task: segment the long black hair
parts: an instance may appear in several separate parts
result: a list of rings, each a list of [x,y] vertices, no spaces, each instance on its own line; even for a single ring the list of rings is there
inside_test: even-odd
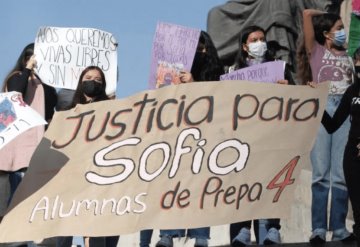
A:
[[[297,53],[296,51],[297,71],[296,76],[299,84],[303,85],[307,85],[308,82],[312,81],[312,72],[311,68],[307,51],[305,47],[305,41],[304,36],[305,35],[301,34],[297,42]]]
[[[235,69],[238,69],[248,67],[247,60],[248,56],[249,56],[248,52],[243,49],[243,45],[247,43],[246,42],[248,38],[251,33],[259,31],[263,33],[265,35],[266,34],[264,29],[258,26],[254,25],[246,27],[241,31],[239,38],[238,43],[238,52],[236,56],[234,66],[235,64]],[[265,53],[264,57],[264,61],[273,61],[274,59],[274,55],[270,52],[269,48]]]
[[[110,98],[106,95],[106,81],[105,76],[102,70],[97,66],[87,66],[82,72],[79,78],[78,83],[73,99],[71,106],[71,108],[76,106],[78,104],[83,104],[87,103],[87,101],[83,91],[82,82],[84,76],[87,72],[92,70],[96,70],[100,73],[101,77],[102,85],[102,92],[100,95],[93,99],[94,102],[98,101],[107,100]]]
[[[324,32],[329,32],[336,22],[342,18],[338,15],[333,13],[326,13],[321,15],[315,16],[313,18],[313,23],[314,29],[315,39],[320,45],[324,45],[326,40],[326,37],[324,36]]]
[[[25,69],[26,65],[27,62],[34,53],[34,43],[31,43],[24,47],[19,57],[18,58],[16,63],[12,70],[11,70],[5,78],[4,83],[3,81],[2,91],[4,92],[8,81],[11,76],[15,73],[17,72],[21,72]]]
[[[313,80],[312,76],[312,72],[307,51],[306,50],[305,43],[304,34],[302,33],[299,38],[297,44],[297,51],[296,55],[297,59],[297,77],[300,84],[306,85],[306,83]],[[329,32],[336,22],[341,18],[339,15],[331,13],[326,13],[324,14],[312,17],[313,19],[313,25],[315,38],[316,42],[321,45],[325,45],[326,37],[324,36],[324,32]],[[340,46],[338,49],[342,49]]]
[[[217,51],[209,34],[204,31],[201,31],[198,44],[198,50],[195,55],[193,64],[191,70],[192,75],[195,81],[217,81],[220,79],[220,75],[224,74],[224,68],[220,59],[218,55]],[[205,48],[205,52],[200,51]]]

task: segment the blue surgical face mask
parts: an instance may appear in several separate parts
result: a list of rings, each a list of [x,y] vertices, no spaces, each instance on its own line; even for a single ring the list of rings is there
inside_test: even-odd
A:
[[[341,30],[336,31],[335,30],[334,35],[335,33],[333,43],[337,46],[341,47],[342,46],[345,44],[347,36],[346,38],[346,36],[345,29],[341,29]]]

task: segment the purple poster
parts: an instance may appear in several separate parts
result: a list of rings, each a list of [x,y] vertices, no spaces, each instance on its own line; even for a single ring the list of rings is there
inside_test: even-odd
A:
[[[268,62],[250,66],[250,67],[243,68],[221,76],[219,80],[243,80],[261,82],[266,82],[275,83],[279,80],[284,80],[285,62],[283,61],[274,61],[272,62]]]
[[[201,30],[163,22],[158,22],[155,33],[152,50],[149,83],[149,89],[159,88],[166,85],[180,83],[179,75],[181,70],[190,71],[196,50]]]

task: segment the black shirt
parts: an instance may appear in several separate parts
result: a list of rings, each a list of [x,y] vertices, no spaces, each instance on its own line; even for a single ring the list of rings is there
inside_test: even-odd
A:
[[[329,133],[333,133],[339,128],[350,114],[351,127],[350,127],[348,140],[352,142],[359,142],[360,134],[360,93],[359,95],[360,89],[360,81],[357,82],[348,87],[342,98],[340,103],[332,118],[325,110],[322,120],[322,123],[326,129]]]
[[[26,96],[26,91],[27,87],[28,79],[31,73],[31,70],[25,68],[21,73],[17,73],[11,76],[7,82],[7,91],[16,91],[21,93]],[[45,103],[45,120],[47,121],[51,120],[52,117],[54,113],[54,109],[56,105],[57,101],[57,97],[56,90],[52,87],[42,83],[43,89],[44,87]]]

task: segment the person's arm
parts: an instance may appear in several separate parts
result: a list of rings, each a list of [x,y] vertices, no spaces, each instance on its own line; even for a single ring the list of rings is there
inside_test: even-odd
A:
[[[9,78],[6,85],[6,88],[8,92],[12,91],[16,91],[21,93],[24,95],[25,95],[28,81],[28,79],[31,73],[31,70],[27,69],[24,69],[24,71],[16,73]]]
[[[6,83],[6,87],[8,92],[12,91],[16,91],[21,93],[24,95],[26,94],[26,90],[29,76],[30,76],[32,71],[36,66],[37,62],[36,63],[35,55],[32,55],[28,61],[27,61],[25,69],[21,72],[15,74],[10,77]]]
[[[352,97],[352,91],[353,87],[351,86],[350,86],[345,93],[342,98],[340,103],[333,116],[332,118],[325,110],[321,122],[327,131],[330,134],[335,132],[343,123],[349,115],[350,113]]]
[[[314,46],[315,40],[315,35],[312,18],[314,16],[321,15],[327,12],[313,9],[305,9],[303,12],[303,30],[304,36],[305,48],[307,52],[308,55],[310,55]]]

